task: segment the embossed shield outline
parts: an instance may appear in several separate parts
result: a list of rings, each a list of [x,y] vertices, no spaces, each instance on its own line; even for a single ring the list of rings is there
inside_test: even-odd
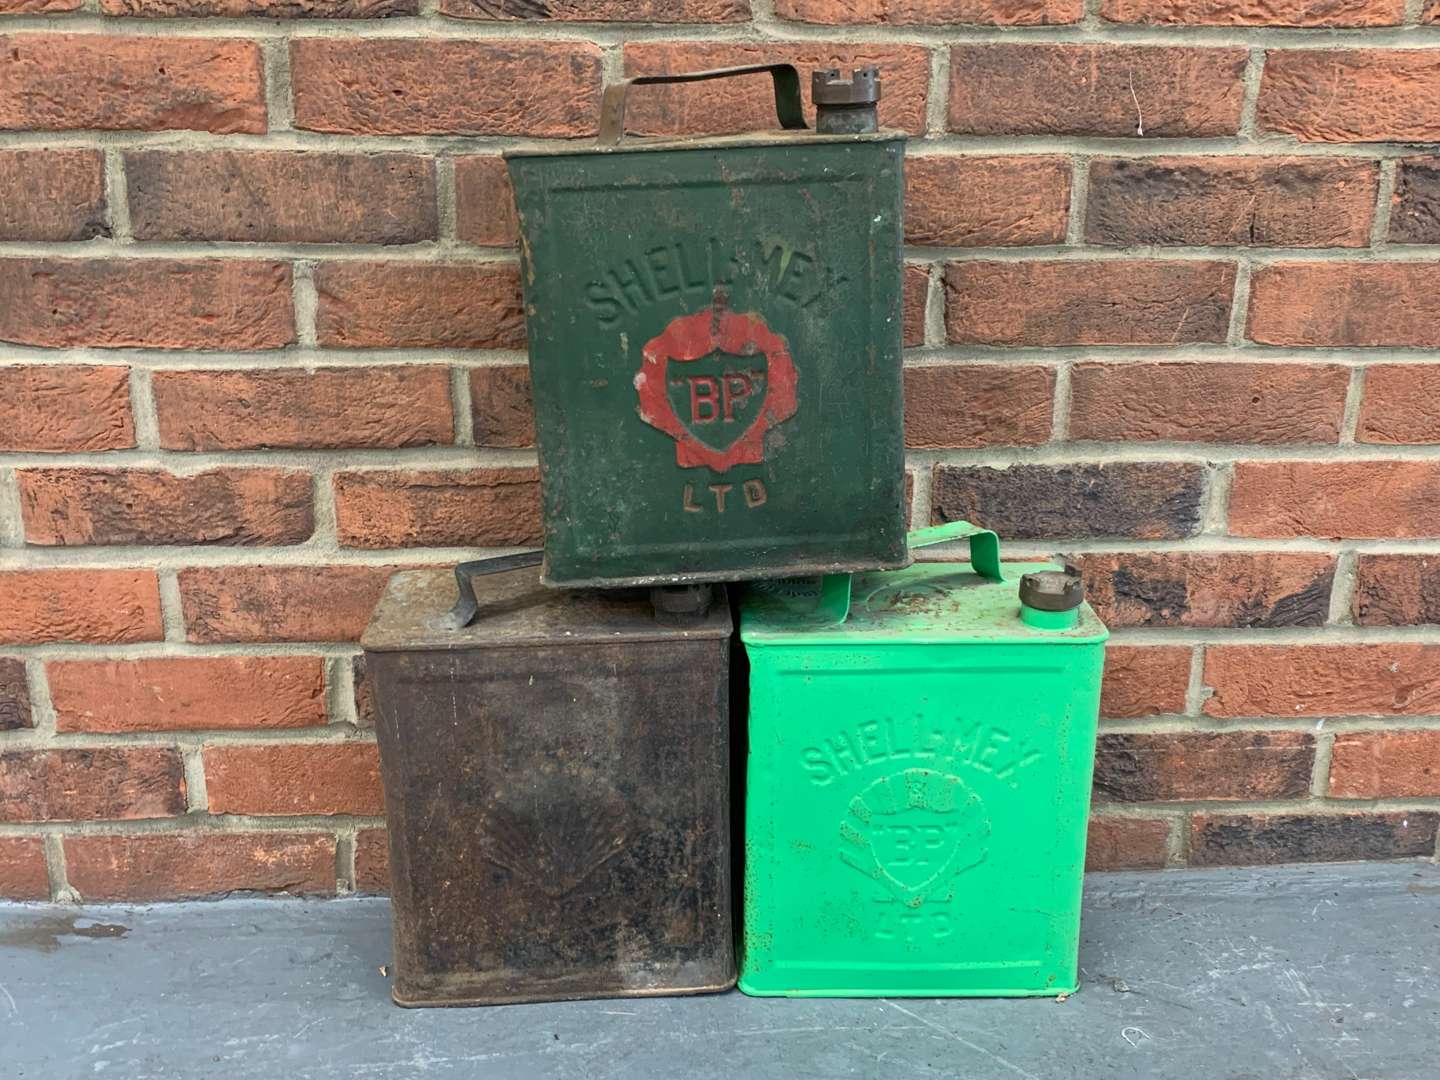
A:
[[[672,408],[690,433],[702,443],[720,452],[725,451],[746,432],[768,397],[768,360],[762,353],[748,357],[719,352],[713,352],[689,363],[667,365],[667,391]],[[708,421],[696,416],[697,408],[708,413]]]
[[[923,768],[913,768],[878,778],[850,801],[847,817],[841,822],[841,860],[880,885],[910,907],[918,906],[926,895],[957,874],[980,864],[986,857],[991,826],[980,799],[960,777]],[[912,810],[926,811],[953,829],[934,870],[919,878],[887,865],[887,857],[876,842],[875,830],[888,819]]]
[[[676,463],[681,467],[707,467],[721,474],[736,464],[757,464],[764,460],[764,437],[769,428],[793,416],[797,408],[796,390],[797,374],[785,339],[769,329],[758,314],[739,314],[717,305],[676,319],[644,346],[642,364],[633,381],[639,398],[638,411],[641,420],[676,439]],[[667,391],[667,373],[670,363],[687,364],[718,352],[741,357],[765,356],[767,371],[766,398],[746,429],[723,449],[712,448],[695,435],[676,413]]]

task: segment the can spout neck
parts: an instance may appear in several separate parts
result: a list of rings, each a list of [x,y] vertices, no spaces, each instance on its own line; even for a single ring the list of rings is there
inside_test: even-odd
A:
[[[874,65],[853,69],[849,78],[843,77],[839,68],[817,70],[812,73],[812,96],[816,109],[816,131],[820,134],[864,134],[878,131],[878,103],[882,94],[879,68]]]

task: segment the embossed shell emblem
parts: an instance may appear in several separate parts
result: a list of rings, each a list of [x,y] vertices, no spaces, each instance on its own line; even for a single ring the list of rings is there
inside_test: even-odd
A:
[[[644,346],[642,364],[634,379],[641,420],[676,439],[676,463],[681,467],[707,467],[721,474],[736,464],[754,464],[764,461],[766,431],[796,413],[796,371],[785,339],[769,329],[758,314],[740,314],[727,310],[720,295],[715,305],[693,314],[678,317]]]
[[[548,762],[492,790],[481,812],[477,839],[480,856],[516,876],[542,895],[556,900],[578,890],[598,869],[623,851],[634,827],[627,801],[598,772],[579,764],[558,765]]]
[[[913,768],[879,778],[851,800],[846,818],[841,823],[841,860],[881,885],[907,906],[918,907],[927,894],[938,889],[958,873],[972,868],[985,860],[991,827],[980,798],[957,776],[928,769]]]

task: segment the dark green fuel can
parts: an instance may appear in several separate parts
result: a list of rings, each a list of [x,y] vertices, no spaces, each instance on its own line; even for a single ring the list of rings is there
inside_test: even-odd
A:
[[[874,130],[873,107],[880,85],[874,71],[815,73],[819,131],[804,129],[797,73],[789,64],[633,79],[607,90],[599,145],[506,153],[521,222],[523,280],[544,507],[545,583],[560,586],[613,586],[731,580],[900,567],[906,563],[901,388],[901,222],[903,135]],[[771,73],[782,131],[737,137],[644,141],[622,140],[624,95],[629,84]]]

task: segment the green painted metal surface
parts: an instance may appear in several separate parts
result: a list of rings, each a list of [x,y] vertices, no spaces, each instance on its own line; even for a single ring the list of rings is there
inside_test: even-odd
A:
[[[1050,564],[999,564],[992,533],[971,536],[973,563],[932,563],[854,577],[848,617],[836,618],[834,584],[762,583],[749,587],[740,604],[740,633],[749,667],[749,751],[745,803],[744,903],[740,987],[749,994],[803,996],[1052,996],[1075,991],[1082,873],[1106,628],[1085,604],[1065,626],[1037,627],[1023,620],[1016,589],[1020,575]],[[977,530],[964,525],[914,539],[932,542]]]
[[[906,565],[901,397],[901,210],[903,135],[825,136],[801,132],[506,154],[521,220],[523,281],[543,496],[547,584],[570,586],[735,580]]]

